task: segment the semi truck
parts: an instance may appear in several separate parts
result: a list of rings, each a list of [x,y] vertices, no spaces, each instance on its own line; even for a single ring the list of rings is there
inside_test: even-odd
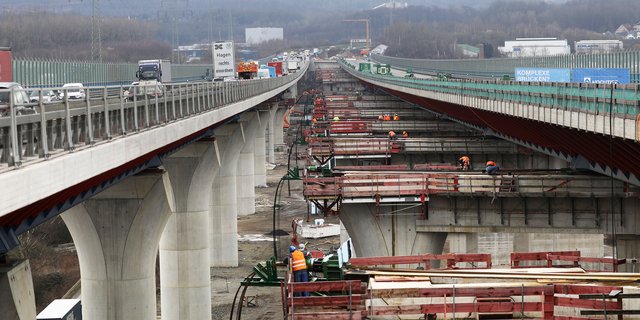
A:
[[[238,79],[251,79],[255,78],[258,74],[258,64],[254,62],[239,62],[237,65]]]
[[[292,58],[294,59],[287,60],[287,69],[290,73],[293,72],[295,72],[298,68],[299,70],[299,62],[296,58]]]
[[[280,61],[276,61],[274,62],[269,62],[266,64],[270,67],[274,67],[275,69],[276,76],[282,76],[283,74],[283,63]]]
[[[146,95],[153,97],[158,97],[163,95],[163,84],[172,82],[170,61],[161,59],[152,59],[150,60],[140,60],[138,63],[138,69],[136,73],[137,83],[134,83],[134,90],[136,91],[135,95],[142,96]],[[132,91],[130,94],[134,94]]]

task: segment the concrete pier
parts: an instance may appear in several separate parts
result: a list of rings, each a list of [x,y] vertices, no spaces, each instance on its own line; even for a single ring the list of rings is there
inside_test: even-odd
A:
[[[102,320],[133,319],[150,320],[157,319],[155,270],[159,239],[171,212],[167,194],[171,194],[168,173],[158,170],[144,172],[123,181],[102,192],[65,212],[62,216],[73,238],[78,253],[81,275],[83,316],[87,319]]]
[[[420,219],[420,216],[397,212],[399,208],[394,206],[381,206],[377,217],[375,205],[359,204],[342,204],[340,219],[353,241],[353,245],[358,257],[376,256],[413,255],[427,253],[441,253],[447,236],[447,232],[434,232],[430,233],[416,232],[416,220]]]
[[[214,142],[210,138],[185,147],[164,161],[166,167],[169,171],[174,192],[171,197],[175,202],[174,212],[165,229],[160,242],[160,263],[162,318],[166,320],[183,319],[211,319],[210,251],[209,228],[210,220],[209,207],[211,196],[211,182],[217,170],[216,152]]]

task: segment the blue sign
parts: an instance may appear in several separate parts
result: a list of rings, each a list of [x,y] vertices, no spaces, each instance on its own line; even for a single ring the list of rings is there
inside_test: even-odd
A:
[[[614,84],[625,84],[630,83],[630,70],[627,68],[586,68],[582,69],[573,69],[573,73],[572,82],[589,83]]]
[[[570,82],[571,76],[570,69],[537,68],[515,68],[515,81],[538,82]]]

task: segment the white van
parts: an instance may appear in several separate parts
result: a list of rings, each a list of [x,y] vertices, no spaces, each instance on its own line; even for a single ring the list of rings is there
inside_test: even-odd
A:
[[[63,85],[62,89],[59,95],[59,99],[64,99],[64,95],[66,91],[68,93],[68,97],[70,100],[73,99],[77,100],[80,99],[84,99],[85,97],[85,92],[84,87],[82,83],[68,83]]]

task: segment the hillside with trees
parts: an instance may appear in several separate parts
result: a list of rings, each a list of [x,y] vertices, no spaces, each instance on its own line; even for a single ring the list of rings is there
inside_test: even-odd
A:
[[[494,48],[515,37],[555,37],[571,41],[603,38],[603,33],[614,30],[622,23],[636,23],[640,18],[640,0],[588,0],[554,1],[520,0],[476,1],[479,5],[471,6],[471,1],[453,1],[451,6],[437,5],[443,1],[427,0],[409,1],[410,7],[402,9],[371,9],[378,1],[360,0],[349,2],[334,0],[292,4],[289,0],[260,0],[205,2],[198,0],[184,1],[184,6],[174,10],[167,5],[147,6],[145,12],[138,1],[131,1],[123,10],[124,3],[116,0],[107,2],[101,22],[103,54],[104,61],[132,61],[151,56],[170,58],[172,42],[182,45],[232,39],[237,42],[244,42],[244,27],[284,27],[285,42],[267,44],[258,50],[262,52],[292,48],[326,46],[364,37],[364,23],[343,22],[344,19],[369,19],[374,43],[383,43],[390,46],[388,54],[416,58],[454,58],[453,44],[487,44]],[[91,17],[76,14],[26,10],[0,11],[0,46],[11,46],[17,56],[85,60],[90,57]],[[69,0],[68,5],[52,8],[71,10],[87,4]],[[28,1],[20,5],[28,9]]]

